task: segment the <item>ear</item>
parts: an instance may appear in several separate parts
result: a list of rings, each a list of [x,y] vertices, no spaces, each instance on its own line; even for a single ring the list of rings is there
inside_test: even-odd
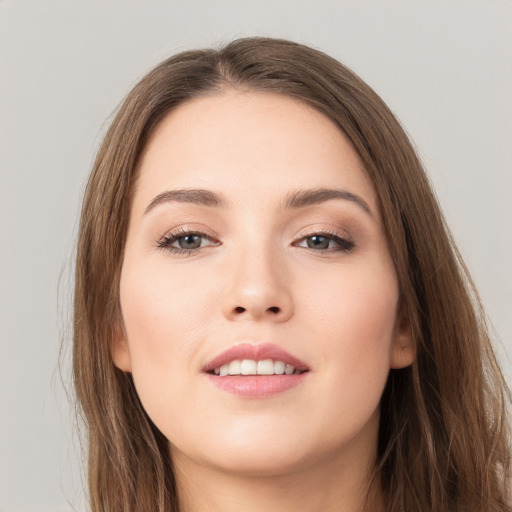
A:
[[[114,363],[116,367],[125,372],[129,374],[132,370],[131,361],[131,357],[124,326],[118,324],[118,325],[115,329],[112,350],[112,358]]]
[[[415,355],[415,345],[413,341],[409,320],[399,313],[395,330],[394,338],[391,346],[390,363],[390,367],[393,369],[400,369],[409,366],[413,363]]]

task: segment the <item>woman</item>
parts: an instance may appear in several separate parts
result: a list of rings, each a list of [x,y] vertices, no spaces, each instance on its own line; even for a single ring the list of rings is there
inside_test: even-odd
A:
[[[350,70],[318,51],[284,40],[254,38],[235,41],[222,49],[186,52],[168,59],[143,78],[123,102],[102,144],[85,195],[79,236],[76,275],[74,365],[76,389],[89,431],[89,485],[92,511],[310,510],[335,511],[510,511],[510,451],[506,413],[508,391],[493,354],[476,292],[449,234],[420,163],[404,131],[379,97]]]

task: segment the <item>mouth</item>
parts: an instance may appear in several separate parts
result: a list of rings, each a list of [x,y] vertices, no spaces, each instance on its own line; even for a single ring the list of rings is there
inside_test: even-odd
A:
[[[204,366],[202,371],[214,375],[222,376],[233,375],[291,375],[304,372],[309,371],[309,367],[302,361],[277,345],[268,343],[262,344],[241,343],[226,350],[220,354]]]
[[[304,373],[309,370],[301,370],[292,365],[280,360],[265,359],[261,360],[247,359],[235,359],[230,362],[214,368],[207,373],[223,377],[240,375],[245,376],[264,375],[268,376],[275,375],[291,375]]]
[[[233,347],[220,354],[207,364],[202,370],[214,386],[223,391],[247,398],[264,398],[287,390],[299,385],[310,371],[309,367],[303,362],[280,347],[272,344],[263,344],[255,345],[244,343]]]

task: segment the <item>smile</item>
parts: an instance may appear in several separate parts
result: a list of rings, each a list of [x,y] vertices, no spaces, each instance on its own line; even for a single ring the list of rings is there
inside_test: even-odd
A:
[[[234,346],[223,352],[204,366],[202,370],[211,384],[221,391],[247,399],[258,399],[270,397],[296,387],[300,385],[310,373],[310,368],[303,362],[279,346],[272,344],[259,344],[243,343]]]
[[[242,359],[244,360],[234,360],[227,364],[215,368],[212,372],[216,375],[224,376],[245,375],[289,375],[302,373],[302,371],[297,369],[292,365],[279,360],[266,359],[262,360]]]

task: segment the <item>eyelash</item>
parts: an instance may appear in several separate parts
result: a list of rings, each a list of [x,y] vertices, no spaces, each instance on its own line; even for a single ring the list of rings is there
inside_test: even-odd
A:
[[[220,243],[206,234],[201,232],[180,228],[179,230],[164,236],[157,242],[157,247],[178,255],[189,256],[201,249],[201,245],[193,249],[186,249],[178,247],[174,247],[172,244],[183,238],[190,236],[196,236],[211,242],[213,246],[220,245]],[[313,232],[302,237],[292,244],[294,247],[300,247],[298,244],[314,237],[323,238],[327,238],[329,242],[333,241],[339,247],[333,248],[328,248],[324,250],[314,249],[310,247],[308,249],[312,250],[318,254],[338,252],[345,253],[349,253],[353,251],[355,247],[355,242],[343,237],[336,233],[326,230],[322,230]]]
[[[174,254],[188,256],[198,251],[201,247],[193,249],[186,249],[172,246],[172,244],[179,240],[188,236],[197,236],[203,239],[209,240],[214,245],[219,245],[219,242],[216,241],[211,237],[202,232],[181,228],[177,231],[164,236],[157,242],[157,247],[160,249],[164,249]]]
[[[331,253],[335,252],[348,253],[352,252],[355,248],[355,243],[351,240],[340,235],[340,234],[327,230],[320,230],[305,235],[301,237],[298,241],[293,243],[294,247],[299,245],[297,244],[314,237],[322,238],[326,238],[330,241],[332,241],[337,244],[337,248],[330,248],[323,250],[308,248],[320,254],[323,253]]]

